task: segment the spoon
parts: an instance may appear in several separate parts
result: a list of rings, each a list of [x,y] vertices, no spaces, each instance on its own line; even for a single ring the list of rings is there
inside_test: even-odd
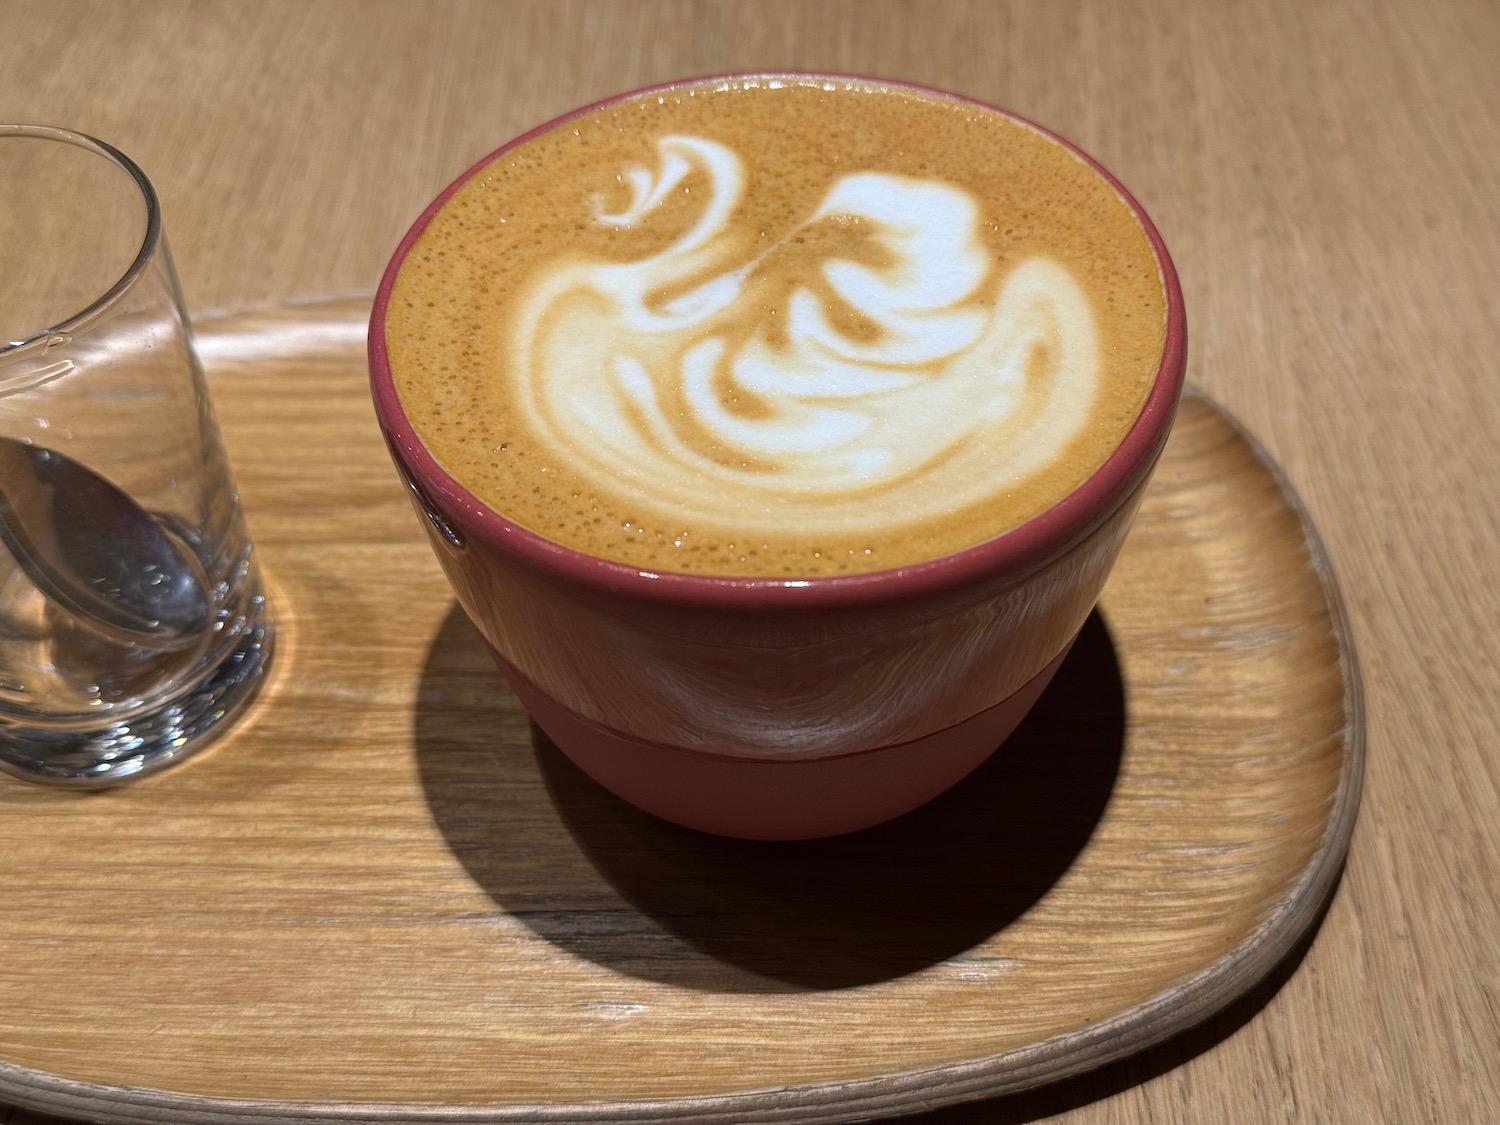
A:
[[[198,560],[129,495],[84,465],[54,450],[0,435],[0,539],[35,586],[52,601],[121,641],[158,648],[201,634],[212,615],[206,577]]]

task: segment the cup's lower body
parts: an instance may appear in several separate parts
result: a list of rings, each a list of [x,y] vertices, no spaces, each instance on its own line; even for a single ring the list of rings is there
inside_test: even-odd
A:
[[[914,741],[817,759],[788,761],[732,757],[640,740],[599,725],[561,705],[495,653],[497,664],[530,716],[564,754],[592,778],[620,798],[652,814],[690,828],[726,836],[765,840],[799,840],[838,835],[877,825],[915,809],[956,784],[995,752],[1031,709],[1066,656],[1068,648],[1011,696],[966,720]]]
[[[201,750],[226,730],[258,690],[272,651],[274,631],[269,622],[257,616],[247,627],[228,653],[158,705],[127,718],[91,726],[47,726],[8,722],[0,725],[0,770],[33,782],[69,788],[103,789],[154,773]]]

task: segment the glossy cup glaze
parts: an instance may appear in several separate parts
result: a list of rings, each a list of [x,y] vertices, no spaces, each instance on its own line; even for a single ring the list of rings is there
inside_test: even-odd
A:
[[[513,146],[600,106],[687,84],[671,83],[585,107],[517,138],[474,165],[429,206],[400,243],[378,290],[370,326],[369,363],[377,418],[437,555],[463,607],[488,642],[514,691],[552,741],[603,785],[649,811],[694,828],[752,838],[807,839],[866,827],[908,811],[952,785],[996,749],[1041,693],[1097,599],[1171,426],[1183,382],[1187,329],[1179,281],[1161,238],[1139,205],[1106,170],[1066,141],[1040,129],[1081,157],[1115,188],[1140,220],[1159,262],[1167,306],[1166,339],[1160,366],[1140,417],[1099,470],[1053,507],[994,539],[946,556],[885,571],[794,580],[651,572],[563,547],[508,520],[455,480],[423,446],[398,400],[385,347],[386,307],[403,260],[432,217],[466,180]]]

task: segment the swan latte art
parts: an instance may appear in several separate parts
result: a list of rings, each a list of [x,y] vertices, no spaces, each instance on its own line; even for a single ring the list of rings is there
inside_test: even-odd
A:
[[[1103,463],[1136,420],[1157,373],[1166,334],[1162,273],[1140,221],[1109,182],[1068,148],[1005,114],[959,99],[880,82],[766,77],[708,81],[626,97],[563,120],[508,147],[463,181],[432,215],[399,268],[387,309],[386,345],[398,395],[423,444],[460,483],[512,521],[565,546],[649,570],[801,578],[882,569],[948,554],[1007,531],[1065,497]]]

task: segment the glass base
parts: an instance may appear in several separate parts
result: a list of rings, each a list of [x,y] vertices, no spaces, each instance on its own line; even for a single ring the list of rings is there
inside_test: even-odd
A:
[[[32,782],[71,788],[102,789],[138,779],[193,755],[222,733],[259,688],[273,647],[274,629],[268,622],[259,619],[226,658],[189,691],[154,711],[89,731],[61,731],[22,727],[0,727],[0,770]]]

